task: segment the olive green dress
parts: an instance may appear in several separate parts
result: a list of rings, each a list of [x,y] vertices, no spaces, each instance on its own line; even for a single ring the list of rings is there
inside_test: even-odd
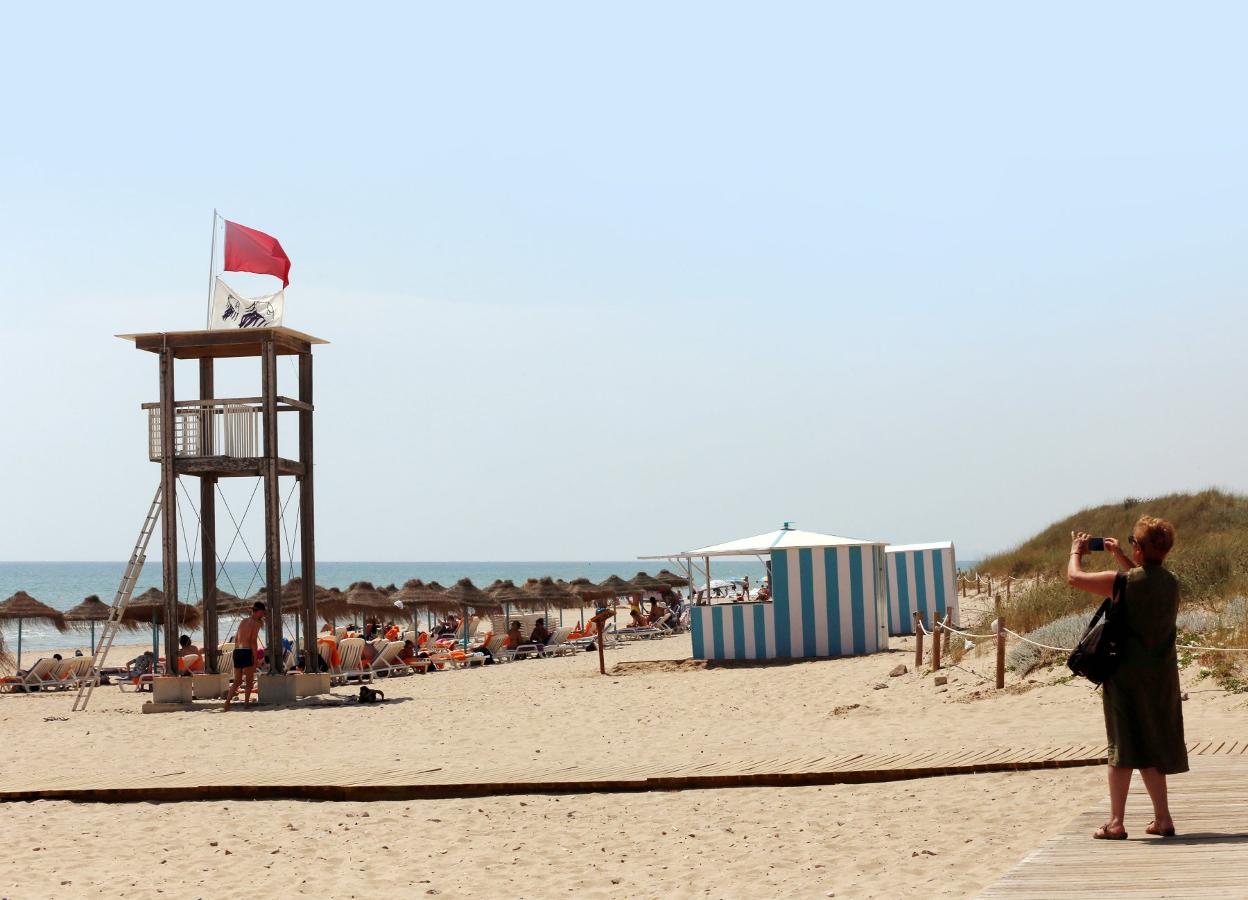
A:
[[[1116,587],[1127,634],[1124,655],[1116,671],[1103,686],[1103,703],[1110,766],[1135,769],[1155,768],[1164,775],[1188,771],[1175,643],[1179,592],[1176,577],[1161,565],[1145,565],[1119,576]]]

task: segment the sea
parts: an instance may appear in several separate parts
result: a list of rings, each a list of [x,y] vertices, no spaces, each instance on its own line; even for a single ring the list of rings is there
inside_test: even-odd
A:
[[[567,581],[584,576],[597,583],[614,574],[627,580],[642,570],[655,575],[666,563],[630,561],[422,562],[317,562],[316,584],[344,589],[358,581],[369,581],[378,586],[403,583],[413,577],[449,586],[465,576],[482,588],[499,579],[509,579],[519,585],[529,578],[549,576]],[[93,593],[111,606],[126,566],[125,561],[106,562],[0,562],[0,600],[20,590],[58,610],[68,610]],[[80,647],[86,652],[91,644],[91,628],[85,624],[62,635],[47,623],[25,622],[22,627],[22,652]],[[218,576],[218,587],[242,598],[254,594],[264,583],[263,567],[247,562],[228,562]],[[725,559],[711,562],[712,579],[732,579],[748,575],[755,585],[765,572],[762,563],[747,559]],[[184,562],[180,566],[179,586],[182,602],[200,603],[200,575]],[[162,570],[160,560],[148,560],[135,588],[135,596],[151,587],[162,587]],[[16,650],[17,622],[0,621],[0,628],[10,651]],[[283,581],[301,574],[299,563],[284,565]],[[129,642],[143,643],[142,631],[134,639],[120,638]]]

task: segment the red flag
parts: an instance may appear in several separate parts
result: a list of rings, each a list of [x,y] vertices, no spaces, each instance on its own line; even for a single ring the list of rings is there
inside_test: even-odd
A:
[[[276,238],[254,229],[226,220],[225,227],[224,271],[238,271],[273,275],[282,279],[284,287],[289,285],[290,260]]]

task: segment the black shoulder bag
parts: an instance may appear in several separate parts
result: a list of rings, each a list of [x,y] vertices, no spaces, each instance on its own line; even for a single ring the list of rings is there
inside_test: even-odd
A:
[[[1114,582],[1113,597],[1105,599],[1092,618],[1079,642],[1068,658],[1067,665],[1072,673],[1086,678],[1097,685],[1101,685],[1110,678],[1120,662],[1125,642],[1122,611],[1119,606],[1124,596],[1126,577],[1120,572]]]

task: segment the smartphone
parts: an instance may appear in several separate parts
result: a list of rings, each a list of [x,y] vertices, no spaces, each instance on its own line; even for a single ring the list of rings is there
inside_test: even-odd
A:
[[[1103,552],[1105,549],[1105,539],[1102,537],[1093,537],[1088,539],[1087,544],[1087,550],[1091,552]]]

